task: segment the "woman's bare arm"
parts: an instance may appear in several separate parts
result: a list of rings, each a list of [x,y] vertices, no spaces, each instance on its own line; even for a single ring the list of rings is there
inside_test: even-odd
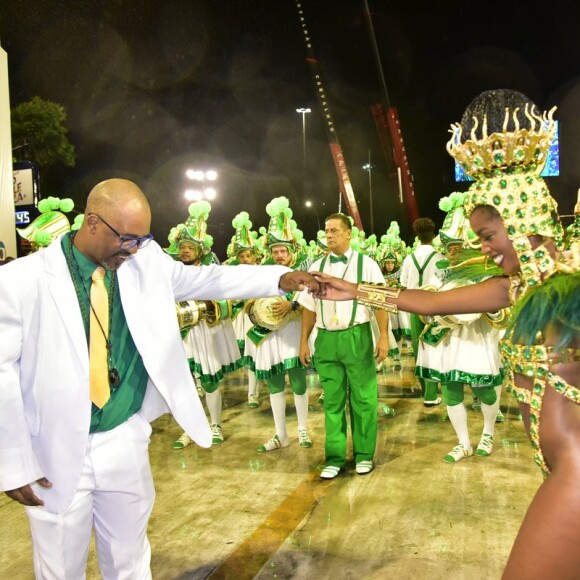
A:
[[[508,277],[495,277],[480,283],[444,291],[434,292],[423,290],[403,290],[395,300],[387,298],[387,303],[396,304],[399,310],[430,316],[479,312],[494,312],[510,306],[509,293],[510,283]],[[328,300],[351,300],[355,298],[361,298],[363,294],[356,284],[348,282],[321,273],[311,272],[317,279],[324,284],[324,292],[321,298]],[[380,294],[384,291],[382,286],[377,286],[372,289]],[[372,305],[380,309],[385,306],[378,301]]]

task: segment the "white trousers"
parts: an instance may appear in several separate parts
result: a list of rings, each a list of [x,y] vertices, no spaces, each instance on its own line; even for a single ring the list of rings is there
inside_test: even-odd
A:
[[[137,413],[126,422],[112,430],[90,435],[87,451],[77,490],[71,504],[66,511],[60,514],[49,513],[42,507],[26,507],[31,529],[36,578],[45,580],[80,580],[86,578],[86,567],[90,541],[93,528],[95,532],[97,555],[102,576],[106,580],[150,580],[150,545],[146,535],[148,521],[153,507],[155,494],[148,453],[149,438],[151,433],[151,425]]]

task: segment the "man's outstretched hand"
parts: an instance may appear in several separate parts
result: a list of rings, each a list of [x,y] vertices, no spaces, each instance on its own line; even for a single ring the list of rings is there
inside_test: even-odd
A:
[[[317,291],[312,293],[316,296],[315,297],[326,300],[333,300],[337,301],[354,300],[357,295],[358,284],[354,283],[319,272],[314,271],[309,273],[318,281],[319,285]]]
[[[316,295],[319,291],[319,284],[316,278],[307,272],[301,271],[294,271],[290,272],[287,272],[280,277],[279,284],[280,289],[287,293],[295,291],[301,291],[307,288],[310,293]]]

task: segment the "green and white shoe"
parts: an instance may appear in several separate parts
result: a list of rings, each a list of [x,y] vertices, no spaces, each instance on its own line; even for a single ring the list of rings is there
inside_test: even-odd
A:
[[[278,435],[274,435],[273,437],[264,444],[260,446],[257,450],[260,452],[267,452],[272,451],[283,448],[288,446],[288,442],[282,443]]]
[[[491,455],[493,448],[493,436],[489,434],[484,433],[481,438],[476,450],[476,455],[485,457]]]
[[[209,427],[211,428],[212,438],[212,445],[217,445],[222,444],[224,440],[223,431],[220,425],[216,424],[213,424]]]
[[[307,429],[299,429],[298,432],[298,438],[300,447],[308,448],[312,447],[312,441],[309,436],[306,430]]]
[[[468,457],[473,456],[473,451],[472,447],[466,448],[461,443],[454,447],[445,457],[444,455],[443,461],[449,463],[454,463]]]
[[[179,450],[183,449],[193,443],[193,441],[185,432],[173,443],[172,448],[175,450]]]

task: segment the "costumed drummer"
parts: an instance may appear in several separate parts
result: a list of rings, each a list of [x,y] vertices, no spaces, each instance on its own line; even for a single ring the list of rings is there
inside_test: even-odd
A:
[[[289,293],[283,298],[249,301],[246,308],[254,324],[246,334],[245,356],[250,357],[257,379],[266,379],[270,395],[270,401],[276,433],[257,450],[261,452],[269,452],[288,446],[289,442],[285,413],[286,405],[285,382],[287,373],[293,394],[298,426],[298,442],[301,447],[312,447],[312,442],[307,430],[308,404],[306,369],[302,367],[299,358],[299,349],[301,318],[301,309],[295,299],[295,293]],[[292,214],[287,197],[274,198],[265,208],[270,218],[267,233],[267,241],[270,257],[267,262],[285,266],[298,270],[304,256],[297,252],[297,237],[302,235],[292,218]],[[262,326],[261,321],[268,324],[269,328]]]
[[[580,486],[580,375],[580,245],[577,241],[563,250],[564,231],[557,214],[557,205],[540,174],[556,131],[553,110],[542,115],[530,99],[517,91],[493,90],[481,94],[467,107],[460,124],[452,126],[452,137],[447,146],[450,153],[474,180],[464,204],[472,229],[479,239],[486,259],[502,269],[503,274],[473,285],[436,293],[418,290],[399,290],[347,283],[343,280],[321,276],[327,298],[349,300],[355,297],[372,306],[390,310],[403,309],[430,316],[469,313],[476,307],[481,312],[493,312],[512,306],[511,316],[500,346],[507,388],[519,401],[523,419],[531,440],[535,458],[545,477],[529,507],[515,541],[503,575],[504,580],[519,579],[533,580],[577,578],[580,567],[580,504],[578,493]]]
[[[377,256],[377,261],[382,270],[386,285],[390,287],[400,287],[400,268],[403,260],[406,255],[405,243],[400,237],[400,229],[397,221],[391,221],[386,234],[381,239],[381,243],[378,249]],[[409,313],[401,313],[395,314],[389,313],[389,326],[396,341],[398,353],[389,351],[389,355],[393,357],[393,365],[395,370],[401,370],[401,362],[400,358],[405,347],[404,343],[411,342],[410,318]]]
[[[241,357],[231,319],[231,302],[222,300],[209,300],[190,304],[191,308],[202,309],[197,323],[188,328],[182,329],[182,339],[192,374],[201,385],[210,417],[210,427],[212,434],[212,445],[223,444],[224,438],[221,418],[222,402],[221,382],[225,374],[236,370],[241,365]],[[208,201],[200,201],[190,204],[188,217],[185,223],[174,227],[169,236],[170,247],[166,251],[187,266],[196,267],[214,263],[216,259],[211,251],[213,240],[207,233],[207,221],[212,208]],[[185,432],[173,443],[173,449],[178,450],[185,448],[192,443],[191,437]],[[182,308],[183,304],[177,304],[178,309]]]
[[[380,332],[375,352],[370,322],[372,310],[359,304],[356,300],[339,304],[328,300],[318,300],[302,292],[297,300],[304,306],[300,344],[300,359],[305,366],[310,363],[311,353],[308,342],[312,330],[317,327],[314,361],[324,393],[325,431],[325,466],[321,473],[321,478],[330,479],[335,478],[346,465],[347,441],[347,419],[346,402],[350,403],[350,411],[354,458],[358,475],[367,474],[373,470],[378,424],[378,388],[375,364],[382,361],[388,352],[388,319],[385,312],[375,313]],[[383,284],[383,277],[379,265],[369,257],[350,248],[352,226],[350,218],[343,214],[332,214],[326,219],[325,226],[326,237],[329,254],[313,263],[310,269],[327,272],[344,279],[359,283],[365,281]]]
[[[232,221],[235,233],[227,250],[229,258],[227,264],[232,265],[244,264],[255,265],[260,257],[256,243],[257,232],[252,231],[252,224],[248,212],[240,212]],[[256,408],[260,405],[259,396],[259,388],[254,371],[249,367],[250,357],[244,357],[246,334],[253,325],[245,308],[245,300],[239,300],[232,303],[232,316],[233,326],[242,358],[242,363],[246,368],[248,380],[248,400],[247,405],[251,408]]]

